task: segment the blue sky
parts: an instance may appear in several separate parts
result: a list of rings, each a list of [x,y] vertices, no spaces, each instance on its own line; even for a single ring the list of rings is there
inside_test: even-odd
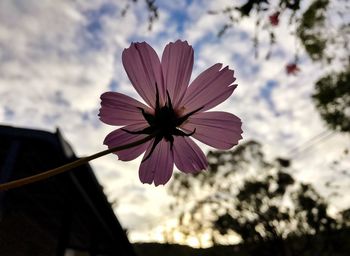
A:
[[[159,1],[159,20],[154,23],[152,31],[148,31],[147,14],[143,0],[131,5],[124,17],[120,14],[129,1],[109,1],[105,0],[89,1],[71,1],[1,0],[0,8],[0,124],[41,129],[52,131],[59,127],[78,155],[88,155],[104,149],[103,138],[115,128],[101,123],[97,116],[101,93],[110,90],[118,91],[139,98],[128,80],[121,63],[121,52],[133,41],[146,41],[153,46],[160,56],[166,43],[180,39],[187,40],[195,49],[195,61],[192,79],[206,68],[218,62],[228,65],[235,70],[238,86],[232,97],[216,109],[232,112],[243,119],[244,140],[255,139],[261,142],[269,157],[287,156],[297,147],[326,129],[310,99],[313,89],[313,84],[327,67],[312,63],[301,50],[301,73],[297,76],[287,76],[284,71],[285,64],[294,59],[295,40],[290,36],[290,28],[286,26],[287,20],[282,20],[276,32],[284,40],[275,46],[271,59],[255,58],[253,45],[254,21],[246,20],[226,33],[221,39],[216,37],[218,31],[225,22],[227,17],[206,14],[208,10],[216,10],[233,2],[228,0],[210,1],[189,0]],[[166,207],[168,199],[165,187],[156,187],[140,184],[138,177],[138,167],[140,159],[127,163],[119,161],[113,156],[108,156],[91,163],[110,198],[119,200],[115,210],[123,225],[129,229],[133,241],[143,239],[160,239],[161,226],[173,217]],[[295,171],[294,175],[300,180],[313,183],[326,196],[331,193],[323,184],[337,173],[331,167],[332,161],[349,142],[341,135],[334,135],[306,152],[295,157],[293,164]],[[331,198],[333,207],[339,209],[350,206],[350,197]],[[268,37],[261,35],[261,57],[268,51]],[[344,180],[338,179],[339,186],[343,191],[350,189]],[[345,162],[345,168],[350,164]]]

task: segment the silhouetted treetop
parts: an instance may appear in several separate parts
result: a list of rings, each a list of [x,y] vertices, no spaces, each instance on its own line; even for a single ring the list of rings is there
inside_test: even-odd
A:
[[[189,237],[196,237],[201,244],[203,234],[209,235],[213,244],[221,243],[233,235],[240,237],[243,242],[277,241],[285,238],[334,230],[342,226],[342,220],[335,220],[327,214],[328,204],[310,184],[304,184],[295,180],[292,176],[293,168],[289,159],[280,158],[270,161],[266,160],[260,144],[254,141],[249,141],[230,151],[212,151],[208,153],[209,169],[196,175],[177,175],[169,187],[169,192],[175,199],[171,209],[179,213],[177,232],[181,232],[185,239]],[[167,236],[171,241],[171,235],[174,230],[170,230]]]

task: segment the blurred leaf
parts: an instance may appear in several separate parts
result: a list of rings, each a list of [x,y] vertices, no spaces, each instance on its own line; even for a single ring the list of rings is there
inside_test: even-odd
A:
[[[324,55],[324,51],[326,46],[327,41],[326,34],[322,30],[324,26],[325,18],[326,11],[330,0],[314,0],[307,10],[304,12],[298,27],[297,32],[298,35],[307,52],[311,59],[317,61],[322,59]]]
[[[332,129],[344,132],[350,132],[350,65],[344,72],[336,73],[332,73],[322,78],[316,82],[315,88],[315,92],[312,96],[317,108],[321,115],[321,116]]]

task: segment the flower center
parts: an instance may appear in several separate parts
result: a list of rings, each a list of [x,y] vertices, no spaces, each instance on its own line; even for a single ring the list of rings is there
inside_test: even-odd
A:
[[[177,114],[174,110],[171,101],[169,94],[168,96],[167,103],[160,108],[159,103],[158,92],[157,95],[157,99],[156,104],[155,111],[154,115],[148,113],[143,110],[145,109],[140,109],[146,121],[147,121],[150,126],[140,131],[132,133],[145,134],[152,134],[156,133],[156,139],[158,136],[161,140],[163,138],[170,142],[172,146],[174,140],[173,136],[191,136],[194,132],[194,131],[188,134],[177,128],[185,121],[189,118],[188,117],[198,111],[199,109],[180,117]]]
[[[144,109],[140,108],[140,110],[142,113],[149,126],[142,130],[138,131],[130,131],[123,129],[125,131],[129,133],[136,134],[155,134],[155,138],[150,153],[142,160],[144,161],[149,158],[155,147],[163,138],[171,144],[171,148],[172,150],[174,140],[174,136],[192,136],[195,132],[195,128],[191,133],[187,133],[177,128],[184,122],[192,115],[202,109],[202,107],[191,112],[183,116],[179,117],[174,110],[172,104],[171,99],[167,91],[167,102],[164,106],[160,107],[158,89],[156,92],[156,104],[155,111],[154,115],[147,113]]]
[[[172,141],[173,139],[171,138],[177,128],[177,126],[182,125],[177,121],[179,120],[174,110],[170,107],[166,105],[165,106],[161,108],[157,111],[157,109],[155,113],[154,120],[151,124],[149,122],[150,126],[154,126],[155,130],[159,130],[159,133],[168,141]]]

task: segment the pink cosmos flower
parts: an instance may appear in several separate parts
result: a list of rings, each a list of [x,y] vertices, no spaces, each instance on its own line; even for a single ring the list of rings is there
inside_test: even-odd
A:
[[[278,11],[269,16],[270,24],[273,26],[277,26],[279,23],[279,18],[280,12]]]
[[[207,168],[208,164],[206,157],[200,148],[190,137],[194,138],[208,145],[218,149],[229,149],[238,143],[241,138],[241,120],[233,114],[218,111],[206,112],[210,109],[225,101],[233,92],[237,85],[232,83],[235,81],[234,72],[227,67],[222,68],[222,64],[216,64],[204,71],[189,84],[193,66],[193,48],[185,41],[178,40],[174,43],[169,43],[165,48],[160,61],[154,49],[145,42],[139,43],[132,43],[130,47],[124,50],[122,56],[122,61],[127,74],[132,84],[146,104],[140,102],[126,95],[115,92],[107,92],[101,95],[101,107],[99,116],[104,123],[123,127],[112,132],[106,136],[104,143],[110,148],[141,139],[150,134],[157,134],[152,140],[135,147],[116,152],[120,160],[125,161],[133,160],[145,152],[139,170],[140,182],[158,185],[166,183],[172,175],[174,164],[181,171],[187,173],[195,173]]]
[[[289,75],[296,75],[299,71],[300,73],[300,69],[296,63],[289,63],[291,64],[287,64],[286,67],[286,73]]]

